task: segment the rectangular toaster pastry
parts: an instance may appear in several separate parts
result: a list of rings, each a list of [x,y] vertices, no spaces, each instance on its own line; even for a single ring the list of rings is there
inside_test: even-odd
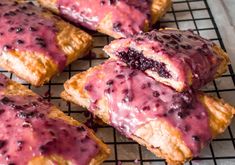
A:
[[[14,73],[21,78],[30,83],[36,86],[40,86],[47,82],[56,74],[62,71],[69,64],[75,60],[84,56],[88,51],[91,46],[92,40],[91,36],[79,29],[47,11],[34,5],[32,2],[9,0],[1,0],[0,3],[0,66],[5,69]]]
[[[235,108],[221,100],[207,95],[202,92],[190,90],[182,93],[179,93],[167,86],[156,81],[141,71],[127,67],[120,61],[109,60],[103,64],[90,69],[74,76],[64,84],[65,91],[61,95],[65,100],[70,101],[87,108],[88,110],[108,124],[120,131],[124,135],[145,146],[156,155],[165,159],[170,164],[181,164],[191,159],[199,154],[202,148],[208,144],[216,135],[223,132],[230,123],[235,113]]]
[[[52,0],[37,0],[42,6],[47,8],[69,20],[77,24],[79,24],[89,29],[98,31],[109,35],[115,38],[126,37],[146,30],[163,16],[171,6],[171,0],[114,0]]]
[[[0,128],[0,164],[17,165],[47,165],[51,164],[66,165],[97,165],[102,163],[110,154],[110,149],[100,140],[96,137],[92,131],[82,124],[70,117],[66,115],[56,107],[48,102],[38,95],[34,93],[26,87],[11,80],[4,75],[0,73],[0,119],[1,123]]]
[[[172,87],[178,91],[185,91],[191,87],[197,89],[201,87],[226,71],[229,60],[228,56],[219,46],[208,40],[203,38],[189,30],[183,31],[173,29],[159,30],[154,30],[150,32],[144,33],[125,39],[114,40],[109,45],[105,46],[104,51],[113,58],[121,60],[132,68],[141,70],[158,81]]]

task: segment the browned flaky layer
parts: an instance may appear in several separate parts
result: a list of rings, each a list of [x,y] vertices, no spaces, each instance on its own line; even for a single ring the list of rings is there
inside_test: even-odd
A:
[[[188,160],[192,159],[193,155],[182,139],[181,134],[178,129],[175,128],[165,121],[161,119],[157,119],[148,123],[147,123],[141,127],[133,134],[131,136],[132,139],[145,146],[152,152],[156,155],[165,159],[166,159],[169,164],[181,164]],[[235,108],[221,100],[215,98],[204,94],[198,94],[201,101],[206,107],[209,114],[209,123],[212,133],[213,137],[223,132],[230,123],[232,118],[235,113]],[[66,100],[82,106],[88,108],[90,107],[91,102],[90,98],[84,89],[84,86],[87,80],[87,77],[95,71],[100,69],[100,66],[95,66],[97,67],[92,68],[85,72],[80,73],[74,76],[64,84],[65,91],[60,96]],[[110,108],[105,97],[97,102],[97,110],[94,111],[94,114],[104,121],[105,123],[110,124],[109,117],[109,112]]]
[[[39,52],[23,51],[10,50],[6,52],[0,52],[1,56],[0,57],[0,66],[5,69],[14,73],[19,77],[32,84],[36,86],[41,86],[45,83],[49,81],[52,77],[58,73],[59,71],[57,64],[51,59],[47,56]],[[56,25],[58,29],[56,41],[58,45],[61,50],[65,54],[67,58],[66,65],[70,64],[72,62],[78,58],[84,57],[88,51],[91,47],[92,43],[92,37],[83,31],[70,24],[66,22],[61,19],[56,20],[50,12],[43,12],[43,16],[55,21]]]
[[[149,28],[150,24],[155,24],[168,10],[171,6],[172,3],[171,0],[153,0],[151,7],[151,15],[152,19],[150,23],[147,19],[145,22],[145,30],[146,32]],[[112,18],[112,14],[108,13],[107,14],[102,21],[100,21],[96,30],[102,33],[106,34],[115,38],[118,38],[125,37],[120,34],[114,31],[112,25],[113,25]],[[59,14],[59,10],[56,4],[57,2],[57,0],[38,0],[38,1],[43,7],[47,8],[56,13]],[[78,2],[80,1],[78,0],[77,0]]]
[[[72,165],[72,162],[62,157],[64,156],[55,155],[51,155],[53,156],[41,156],[35,157],[27,164],[30,165],[50,165],[55,163],[55,162],[60,165],[66,165],[70,164]],[[89,136],[97,143],[100,149],[99,153],[93,158],[89,164],[90,165],[98,165],[102,163],[105,159],[107,159],[110,154],[110,149],[99,139],[94,135],[93,131],[87,128],[89,132]],[[21,96],[30,95],[37,95],[24,86],[15,82],[10,80],[7,85],[5,89],[0,91],[1,96],[2,95],[8,95],[6,96],[13,95]],[[66,115],[56,107],[52,106],[50,110],[49,117],[52,118],[58,118],[63,120],[72,125],[76,125],[77,126],[82,124],[80,123],[71,117],[70,117]]]

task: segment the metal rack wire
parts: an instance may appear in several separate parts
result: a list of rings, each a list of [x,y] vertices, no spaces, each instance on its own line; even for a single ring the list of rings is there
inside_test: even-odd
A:
[[[7,75],[11,78],[27,86],[61,108],[66,113],[81,121],[86,121],[86,110],[72,104],[62,101],[59,96],[60,93],[63,89],[63,85],[64,81],[70,78],[70,77],[78,72],[86,70],[90,67],[102,62],[108,58],[102,51],[103,46],[109,43],[113,39],[102,34],[92,32],[94,39],[94,48],[86,58],[78,60],[68,67],[65,70],[62,74],[40,88],[36,88],[15,77],[14,75],[0,69],[0,71]],[[224,50],[225,48],[218,29],[206,0],[173,0],[173,5],[171,9],[160,22],[154,28],[165,27],[175,27],[181,29],[192,29],[197,33],[208,38],[221,45]],[[112,150],[112,156],[103,164],[108,165],[117,165],[121,164],[126,165],[130,164],[147,165],[159,165],[166,164],[163,159],[159,159],[149,152],[143,147],[130,140],[123,137],[111,127],[107,126],[98,126],[97,134],[109,145]],[[233,122],[223,135],[213,141],[202,153],[199,157],[194,159],[186,164],[195,164],[218,165],[222,164],[235,165],[235,122]],[[229,71],[220,78],[207,85],[203,90],[207,93],[214,95],[220,98],[223,98],[233,104],[233,95],[235,98],[235,75],[232,66],[228,66]]]

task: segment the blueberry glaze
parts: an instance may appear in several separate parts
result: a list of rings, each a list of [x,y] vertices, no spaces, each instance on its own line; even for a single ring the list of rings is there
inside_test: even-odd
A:
[[[152,1],[150,0],[79,0],[79,2],[75,0],[58,0],[57,5],[60,11],[61,15],[70,20],[74,22],[82,25],[92,30],[97,30],[98,24],[107,16],[111,14],[113,16],[109,19],[112,19],[112,29],[123,36],[129,36],[135,34],[144,30],[145,21],[150,20],[150,8]]]
[[[105,96],[110,108],[110,124],[127,136],[134,134],[137,129],[151,121],[155,120],[162,119],[170,123],[174,127],[180,131],[183,139],[194,155],[198,155],[202,147],[206,145],[211,138],[211,132],[209,126],[208,114],[204,106],[200,103],[197,92],[193,91],[178,93],[171,88],[155,81],[155,80],[145,75],[142,71],[129,68],[119,61],[109,61],[101,65],[101,68],[90,75],[87,80],[86,86],[90,86],[92,83],[92,88],[86,88],[84,89],[92,99],[92,104],[90,108],[91,113],[97,109],[97,101]]]
[[[66,56],[57,43],[56,35],[58,31],[56,24],[57,16],[49,16],[54,18],[50,19],[45,16],[46,11],[35,6],[31,3],[20,3],[16,1],[10,0],[1,0],[0,11],[0,55],[7,51],[14,51],[29,52],[34,53],[34,52],[43,54],[47,56],[51,59],[57,64],[60,71],[64,69],[66,62]]]
[[[82,126],[75,126],[67,123],[60,119],[50,118],[48,116],[52,107],[52,105],[38,96],[21,96],[9,95],[9,96],[1,94],[0,97],[0,158],[0,164],[9,164],[13,163],[16,165],[24,165],[29,163],[29,161],[38,156],[43,156],[58,155],[70,161],[74,164],[81,165],[87,165],[91,160],[99,152],[99,148],[96,142],[90,138],[88,131]],[[0,81],[3,85],[7,85],[7,78],[1,74],[0,77]],[[1,91],[5,89],[0,88]]]

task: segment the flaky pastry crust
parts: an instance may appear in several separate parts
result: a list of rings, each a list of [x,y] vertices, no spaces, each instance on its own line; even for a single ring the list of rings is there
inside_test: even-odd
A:
[[[41,86],[48,81],[55,75],[59,72],[59,68],[57,64],[50,58],[44,54],[37,52],[28,51],[10,50],[0,52],[1,56],[0,57],[0,66],[5,69],[15,74],[26,81],[35,86]],[[88,52],[91,47],[92,43],[92,37],[83,31],[68,23],[57,17],[56,20],[54,15],[49,12],[45,11],[42,14],[42,16],[55,22],[55,25],[58,30],[56,33],[56,43],[61,51],[66,55],[66,65],[70,64],[75,60],[84,56]],[[20,0],[17,2],[25,2]]]
[[[171,0],[153,0],[151,7],[151,21],[150,23],[147,19],[145,22],[144,31],[147,31],[150,27],[150,25],[152,25],[156,23],[169,9],[170,8],[172,3]],[[107,13],[107,14],[99,23],[96,31],[106,34],[115,38],[119,38],[124,37],[113,30],[112,25],[113,24],[112,19],[112,14]],[[38,0],[39,3],[44,7],[49,9],[54,12],[58,14],[59,12],[59,10],[56,4],[57,2],[57,0]],[[79,3],[79,0],[78,1]]]
[[[176,165],[178,164],[182,164],[188,160],[192,159],[193,155],[182,139],[180,132],[175,128],[165,121],[161,119],[156,119],[142,126],[133,134],[130,137],[135,141],[142,145],[146,146],[148,150],[154,153],[154,154],[167,160],[168,163]],[[209,115],[209,124],[212,134],[213,138],[219,134],[223,132],[230,123],[232,118],[235,113],[235,108],[221,100],[201,93],[202,94],[198,94],[199,100],[203,103],[207,110]],[[61,93],[61,97],[66,100],[82,106],[86,108],[89,108],[91,104],[91,101],[88,95],[84,89],[88,76],[93,72],[100,69],[100,65],[86,71],[78,74],[74,76],[64,84],[65,91]],[[106,123],[110,124],[109,116],[109,112],[110,108],[104,96],[102,99],[98,100],[97,105],[97,109],[92,112]]]
[[[27,88],[26,87],[11,80],[9,80],[5,89],[1,90],[0,93],[1,95],[10,96],[28,96],[26,95],[36,96],[37,94]],[[89,136],[97,143],[100,150],[98,154],[93,158],[89,164],[90,165],[94,165],[101,164],[108,157],[110,153],[110,149],[99,139],[96,137],[93,131],[87,128]],[[35,157],[27,164],[30,165],[50,165],[55,163],[55,162],[59,164],[60,165],[72,165],[72,161],[67,160],[61,156],[56,155],[52,155],[50,156],[41,156]],[[69,124],[76,126],[78,126],[82,124],[71,117],[66,115],[55,106],[51,106],[50,113],[48,114],[50,118],[59,119],[63,120]]]

